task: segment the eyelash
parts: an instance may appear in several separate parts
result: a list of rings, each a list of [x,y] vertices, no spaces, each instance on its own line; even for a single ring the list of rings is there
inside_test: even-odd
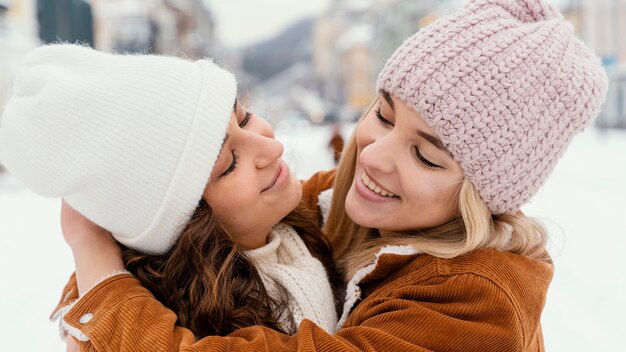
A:
[[[239,155],[234,151],[233,150],[232,155],[233,157],[232,162],[228,168],[220,177],[226,176],[236,170],[238,163],[239,159]],[[248,111],[246,111],[244,117],[242,121],[239,125],[240,128],[244,128],[248,123],[251,117],[252,117],[252,113]]]
[[[416,156],[424,166],[428,168],[433,169],[441,168],[441,166],[435,164],[429,161],[423,157],[419,151],[418,147],[414,147],[415,154]]]
[[[252,113],[248,111],[246,111],[244,117],[244,118],[240,124],[239,125],[240,128],[244,128],[248,123],[251,117],[252,117]]]
[[[225,176],[233,172],[237,167],[239,159],[239,155],[234,151],[233,150],[232,155],[233,159],[230,165],[226,171],[219,177],[221,177]]]
[[[432,169],[442,168],[442,167],[431,162],[422,156],[420,152],[419,151],[418,147],[414,147],[414,151],[415,155],[420,162],[426,167]],[[393,123],[388,120],[382,116],[380,109],[381,108],[379,108],[375,110],[375,112],[376,116],[381,124],[386,127],[394,127]]]
[[[382,116],[380,108],[379,108],[375,110],[376,115],[381,124],[382,124],[387,127],[393,126],[393,125],[390,121],[386,119]]]

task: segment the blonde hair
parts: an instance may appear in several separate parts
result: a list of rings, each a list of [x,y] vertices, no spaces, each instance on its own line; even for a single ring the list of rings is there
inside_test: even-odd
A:
[[[493,215],[468,178],[463,180],[457,195],[459,210],[458,216],[446,223],[435,227],[380,237],[378,230],[361,226],[351,220],[345,210],[345,200],[354,178],[357,153],[355,130],[344,150],[337,169],[330,212],[324,230],[331,242],[333,250],[333,258],[346,279],[350,279],[356,271],[372,262],[380,248],[387,245],[410,245],[418,251],[442,258],[452,258],[483,248],[491,248],[501,251],[516,253],[547,261],[549,260],[546,252],[547,232],[544,226],[537,220],[527,217],[521,213]],[[361,119],[362,120],[377,102],[376,100]]]

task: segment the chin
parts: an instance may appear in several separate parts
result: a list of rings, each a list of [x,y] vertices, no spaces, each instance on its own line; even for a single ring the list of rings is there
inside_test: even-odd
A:
[[[352,221],[358,225],[371,228],[380,228],[381,222],[375,218],[381,214],[374,214],[363,206],[363,204],[359,200],[353,185],[346,196],[345,207],[346,212]]]

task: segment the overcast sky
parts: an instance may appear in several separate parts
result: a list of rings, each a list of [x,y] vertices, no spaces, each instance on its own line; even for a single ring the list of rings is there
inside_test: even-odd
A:
[[[217,22],[217,36],[226,46],[240,46],[271,37],[290,24],[300,19],[322,13],[330,4],[331,0],[315,0],[309,1],[291,0],[205,0],[214,11]]]

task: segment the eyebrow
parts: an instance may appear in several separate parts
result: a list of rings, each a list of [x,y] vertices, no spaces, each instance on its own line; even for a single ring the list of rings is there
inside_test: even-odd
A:
[[[417,130],[417,134],[425,139],[439,149],[443,151],[446,151],[441,141],[437,138],[427,133]],[[394,103],[390,95],[387,91],[381,89],[380,93],[387,102],[391,107],[393,109],[395,108]]]
[[[441,141],[437,138],[427,133],[417,130],[417,134],[425,139],[439,149],[443,151],[446,151]]]
[[[233,112],[236,112],[237,105],[238,103],[238,99],[236,98],[234,102],[233,108]]]
[[[389,93],[383,90],[381,90],[380,93],[390,106],[391,106],[392,110],[396,110],[395,109],[394,103]]]

